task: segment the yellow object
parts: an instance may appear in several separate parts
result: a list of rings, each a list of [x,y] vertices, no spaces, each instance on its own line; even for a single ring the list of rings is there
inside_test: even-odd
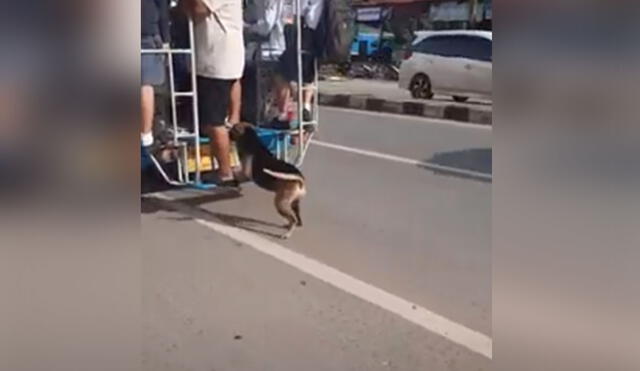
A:
[[[206,144],[202,144],[200,147],[201,159],[201,171],[204,172],[214,170],[218,168],[218,164],[211,154],[211,150],[210,145]],[[188,169],[190,173],[195,172],[196,170],[196,165],[195,150],[194,146],[189,146],[188,150],[187,163]],[[234,167],[238,167],[240,164],[239,158],[236,146],[232,142],[230,153],[230,160],[232,168]]]

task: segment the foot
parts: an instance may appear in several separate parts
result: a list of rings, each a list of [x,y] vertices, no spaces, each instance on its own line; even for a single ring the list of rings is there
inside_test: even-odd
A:
[[[142,147],[148,148],[152,146],[154,143],[154,137],[152,132],[147,132],[149,133],[141,133],[141,143]]]
[[[231,180],[224,180],[216,184],[220,187],[229,188],[237,188],[239,187],[239,183],[238,181],[234,179],[229,179]]]
[[[313,119],[311,112],[312,111],[304,107],[303,112],[303,121],[308,122],[312,121]]]
[[[314,133],[316,130],[316,126],[315,124],[311,124],[309,125],[305,125],[304,128],[305,133]]]
[[[297,222],[292,222],[294,223],[288,223],[283,226],[283,227],[288,230],[283,234],[280,237],[283,239],[289,239],[292,235],[296,227]]]
[[[218,179],[217,185],[223,187],[230,187],[235,188],[239,187],[239,183],[233,175],[229,175],[231,176],[219,176]]]
[[[290,230],[280,236],[281,239],[285,240],[291,238],[293,231],[294,230]]]

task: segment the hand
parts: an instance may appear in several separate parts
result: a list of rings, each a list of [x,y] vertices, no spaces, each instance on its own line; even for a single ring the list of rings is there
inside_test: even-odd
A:
[[[165,43],[162,44],[162,49],[166,50],[169,49],[170,49],[170,44],[165,42]]]
[[[211,14],[209,8],[204,5],[205,4],[199,2],[200,5],[195,8],[193,14],[193,16],[194,22],[198,23],[207,19]]]
[[[208,7],[204,4],[202,0],[181,0],[178,6],[182,5],[182,9],[187,13],[187,15],[197,22],[202,20],[206,18],[210,15],[210,11]]]

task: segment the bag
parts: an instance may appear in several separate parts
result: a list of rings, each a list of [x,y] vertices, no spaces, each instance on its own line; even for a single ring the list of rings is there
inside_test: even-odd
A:
[[[344,63],[350,60],[352,45],[355,39],[356,29],[356,14],[354,10],[352,0],[325,0],[322,18],[315,32],[315,36],[316,52],[321,61],[327,63]]]

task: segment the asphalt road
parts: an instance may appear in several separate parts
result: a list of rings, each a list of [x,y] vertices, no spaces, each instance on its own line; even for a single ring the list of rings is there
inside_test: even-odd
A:
[[[144,357],[146,370],[262,370],[285,371],[314,370],[449,370],[490,370],[491,347],[491,182],[455,173],[459,169],[491,175],[491,130],[484,127],[326,108],[321,111],[320,143],[311,146],[303,168],[310,190],[301,207],[305,224],[288,242],[274,238],[282,222],[273,208],[272,195],[247,184],[241,194],[174,190],[144,196],[142,204],[143,257]],[[440,165],[451,169],[450,173],[434,172],[420,163]]]

